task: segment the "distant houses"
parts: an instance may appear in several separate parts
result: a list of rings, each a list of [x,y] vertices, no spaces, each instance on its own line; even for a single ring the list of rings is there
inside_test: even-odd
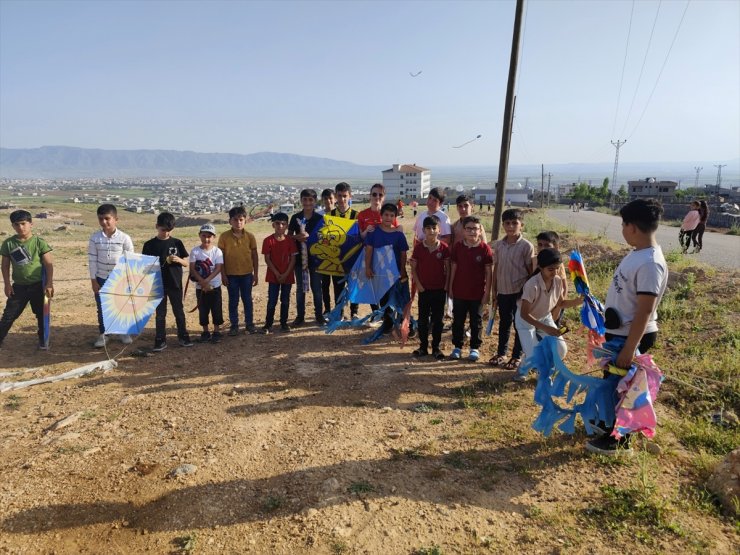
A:
[[[678,183],[674,181],[659,181],[653,177],[649,177],[644,179],[635,181],[628,181],[628,190],[629,200],[633,200],[643,198],[654,198],[664,202],[671,202],[675,197],[676,190],[678,187]]]
[[[426,198],[431,188],[431,170],[412,164],[393,164],[392,168],[382,171],[383,184],[386,191],[386,198],[390,200],[403,198],[404,199],[420,200]]]

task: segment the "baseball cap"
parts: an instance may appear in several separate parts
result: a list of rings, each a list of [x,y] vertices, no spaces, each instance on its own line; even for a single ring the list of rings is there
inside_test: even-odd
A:
[[[213,224],[208,223],[206,224],[205,224],[200,227],[199,234],[204,232],[209,233],[215,236],[216,234],[216,230]]]

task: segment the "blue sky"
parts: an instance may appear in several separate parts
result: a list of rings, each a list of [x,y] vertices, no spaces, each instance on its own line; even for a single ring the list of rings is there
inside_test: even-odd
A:
[[[24,1],[0,0],[0,146],[13,148],[61,145],[113,149],[143,148],[245,153],[271,151],[335,158],[363,164],[414,162],[424,165],[497,165],[515,4],[513,0],[466,2],[288,2]],[[646,106],[686,6],[685,0],[636,0],[618,112],[616,107],[633,1],[531,1],[527,2],[511,163],[521,164],[613,161],[611,140],[628,139],[619,156],[624,162],[718,160],[737,159],[740,152],[740,1],[692,0],[650,103]],[[482,138],[460,149],[451,148],[480,134]],[[655,29],[645,58],[654,20]]]

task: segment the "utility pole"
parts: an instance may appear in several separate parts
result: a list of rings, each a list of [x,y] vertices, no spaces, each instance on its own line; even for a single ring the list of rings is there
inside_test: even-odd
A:
[[[695,166],[694,169],[696,173],[695,182],[695,189],[698,189],[699,187],[699,177],[700,173],[703,168],[704,167],[699,167]]]
[[[550,189],[552,173],[548,173],[548,177],[547,196],[547,203],[548,209],[550,206]]]
[[[722,165],[722,164],[718,165],[713,166],[718,168],[718,171],[716,181],[716,194],[719,199],[719,195],[720,197],[721,183],[722,179],[721,178],[721,171],[723,166],[724,168],[727,164]]]
[[[544,198],[544,164],[542,164],[541,167],[541,191],[540,208],[543,208]]]
[[[492,240],[498,239],[501,223],[501,216],[503,211],[508,169],[508,163],[513,122],[515,101],[514,93],[515,89],[517,68],[519,56],[520,37],[523,17],[524,0],[516,0],[515,19],[512,38],[512,44],[504,114],[502,133],[496,201],[493,221]]]
[[[624,141],[617,140],[616,143],[612,140],[611,143],[616,149],[614,168],[613,173],[613,177],[611,185],[611,207],[614,208],[614,189],[617,185],[618,164],[619,156],[619,150],[621,146],[627,142],[626,138]]]

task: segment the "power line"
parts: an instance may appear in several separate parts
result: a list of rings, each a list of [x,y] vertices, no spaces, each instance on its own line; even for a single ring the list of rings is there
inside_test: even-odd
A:
[[[621,98],[624,76],[626,65],[628,51],[630,40],[634,9],[635,4],[635,0],[633,0],[631,8],[629,24],[622,69],[617,102],[611,135],[614,136]]]
[[[649,39],[646,49],[637,83],[627,115],[625,119],[624,127],[620,135],[624,136],[631,113],[632,112],[643,74],[646,62],[649,52],[660,10],[662,0],[660,0],[658,4]]]
[[[664,70],[677,37],[681,27],[691,0],[687,0],[687,2],[672,41],[669,48],[655,83],[653,87],[643,110],[634,128],[628,137],[630,137],[634,134],[642,120],[649,105]]]

